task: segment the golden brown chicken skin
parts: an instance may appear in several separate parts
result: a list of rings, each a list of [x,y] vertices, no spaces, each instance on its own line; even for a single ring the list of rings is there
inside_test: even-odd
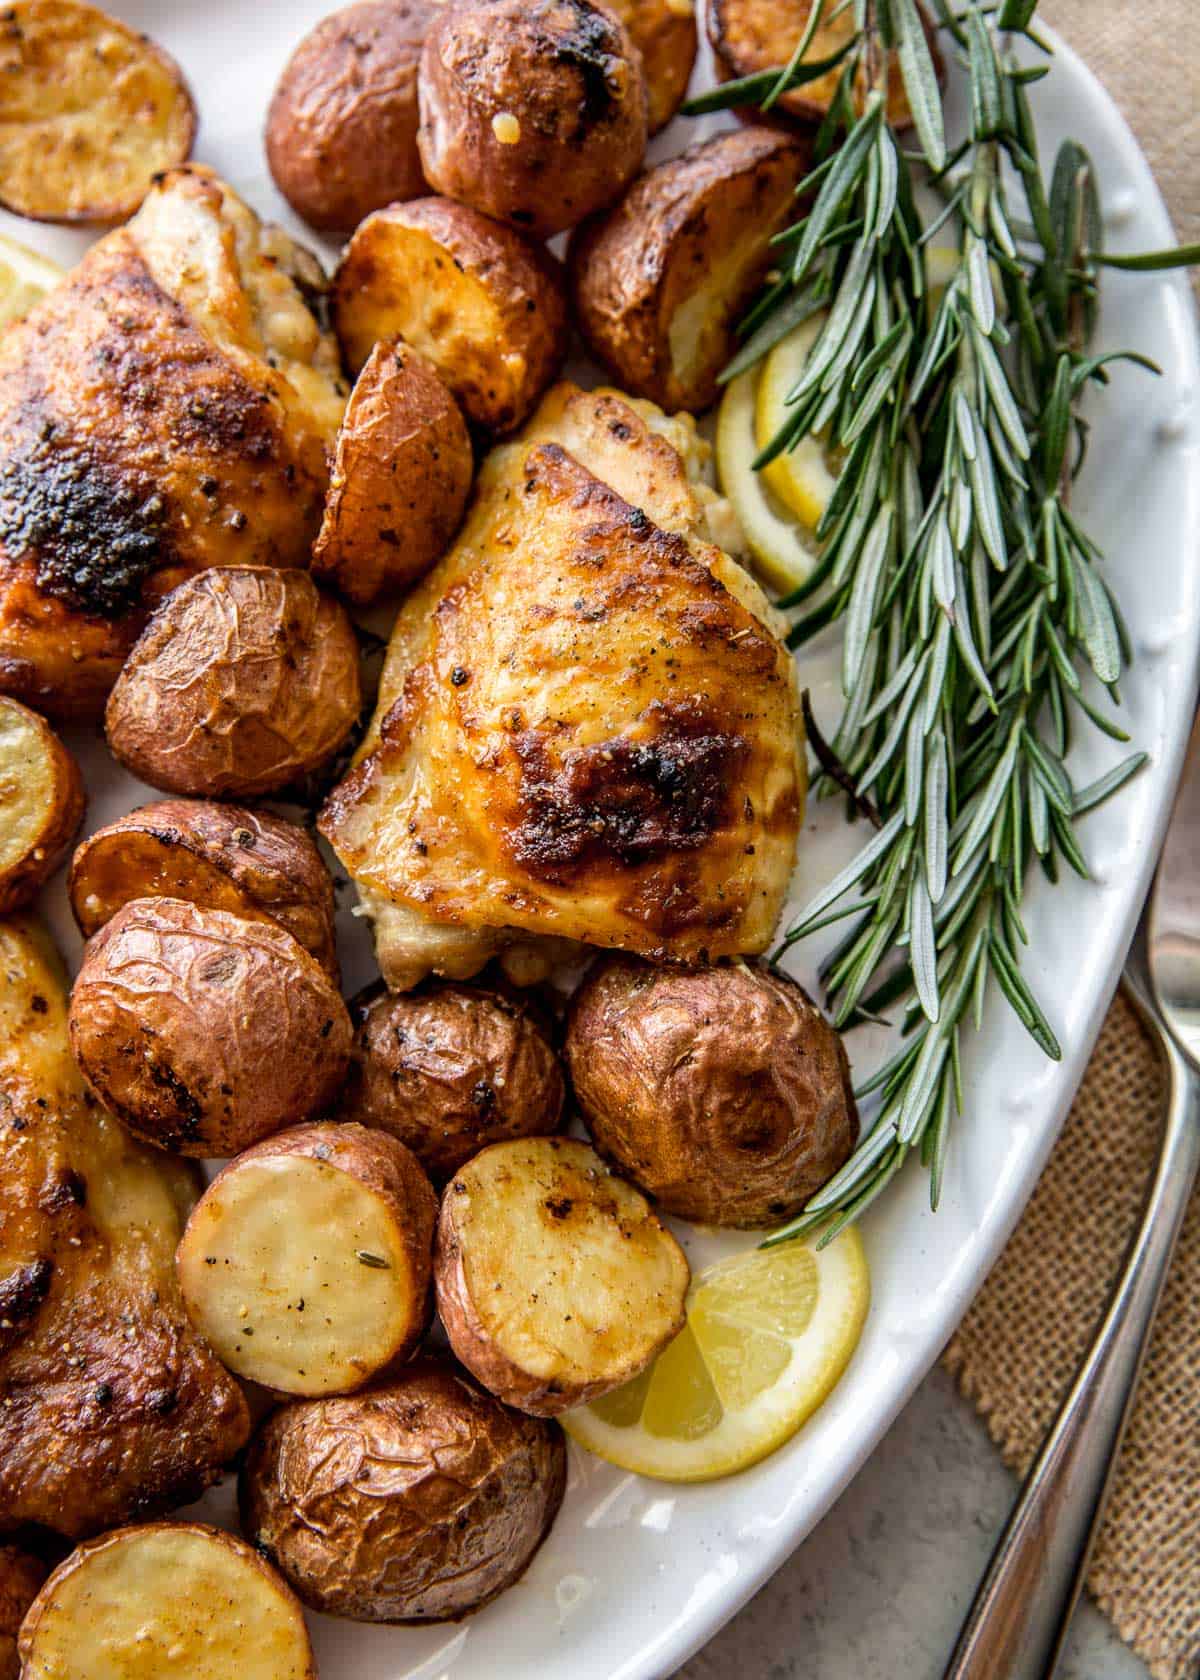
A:
[[[151,606],[185,576],[208,565],[306,565],[323,510],[329,458],[345,401],[335,348],[306,301],[320,281],[320,269],[277,230],[264,226],[211,171],[194,166],[165,176],[130,223],[105,237],[56,290],[0,342],[0,690],[58,716],[95,716]]]
[[[404,912],[418,948],[417,918],[434,925],[429,966],[437,967],[442,928],[568,939],[689,961],[763,949],[773,931],[791,870],[804,790],[794,679],[789,655],[753,608],[754,586],[724,554],[686,529],[695,508],[677,455],[611,393],[564,395],[552,393],[528,437],[493,454],[482,474],[473,510],[455,548],[401,610],[365,755],[325,806],[321,828],[374,907]],[[589,470],[548,431],[574,444],[677,526],[666,528]],[[420,965],[393,969],[381,944],[381,962],[392,985],[412,984]]]
[[[189,1166],[137,1143],[86,1095],[67,1041],[65,985],[54,953],[35,922],[16,917],[0,923],[0,1532],[35,1522],[75,1539],[196,1497],[245,1442],[250,1424],[242,1391],[188,1324],[175,1283],[174,1250],[198,1188]]]

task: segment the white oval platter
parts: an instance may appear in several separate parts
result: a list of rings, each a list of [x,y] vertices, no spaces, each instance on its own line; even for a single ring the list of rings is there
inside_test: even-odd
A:
[[[1081,831],[1095,882],[1033,887],[1026,972],[1065,1049],[1060,1064],[1047,1063],[1005,1007],[993,1004],[965,1062],[967,1111],[956,1129],[940,1211],[930,1215],[925,1177],[915,1164],[864,1222],[875,1291],[863,1342],[835,1395],[786,1448],[738,1478],[697,1487],[671,1487],[624,1474],[571,1447],[569,1496],[550,1538],[521,1582],[473,1620],[429,1629],[370,1627],[312,1617],[321,1680],[652,1680],[672,1674],[774,1572],[861,1466],[947,1340],[1015,1224],[1055,1138],[1102,1020],[1153,869],[1195,702],[1200,626],[1200,371],[1194,303],[1179,275],[1110,274],[1105,280],[1099,347],[1135,347],[1161,364],[1162,378],[1120,366],[1094,414],[1094,437],[1076,505],[1106,551],[1137,654],[1124,690],[1128,728],[1153,761],[1117,801],[1086,818]],[[264,111],[279,70],[299,36],[330,8],[315,0],[118,0],[109,8],[165,45],[184,67],[201,111],[196,157],[215,166],[258,210],[315,244],[272,187],[261,146]],[[1148,167],[1122,118],[1080,60],[1060,45],[1052,77],[1031,89],[1045,158],[1068,133],[1084,141],[1098,164],[1109,243],[1116,249],[1157,248],[1171,241],[1170,223]],[[94,731],[72,735],[89,783],[89,830],[154,795],[117,769]],[[834,802],[808,813],[793,897],[797,907],[836,869],[854,843]],[[37,226],[0,213],[0,230],[69,263],[88,245],[86,234]],[[837,699],[828,647],[806,657],[804,674],[820,717],[836,722]],[[58,880],[47,894],[46,909],[67,959],[77,961],[80,945]],[[1071,763],[1079,785],[1104,771],[1119,754],[1099,738],[1082,743]],[[361,929],[346,916],[344,959],[351,989],[372,972]],[[679,120],[655,142],[653,156],[670,154],[713,127]],[[231,1480],[193,1511],[236,1526]],[[700,1235],[690,1245],[702,1260],[732,1244]],[[849,1041],[860,1069],[878,1048]],[[811,981],[814,955],[806,950],[795,972]]]

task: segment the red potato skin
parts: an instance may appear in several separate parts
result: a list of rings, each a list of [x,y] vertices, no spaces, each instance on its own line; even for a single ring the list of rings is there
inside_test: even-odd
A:
[[[339,981],[334,922],[334,885],[315,845],[304,830],[266,812],[235,805],[175,798],[143,806],[92,834],[75,850],[67,886],[77,924],[87,940],[126,903],[145,897],[182,897],[201,906],[277,923],[321,964],[336,987]],[[203,871],[204,886],[195,881],[194,871]]]
[[[39,837],[36,847],[0,878],[0,914],[6,915],[29,904],[59,866],[83,820],[86,804],[86,797],[82,773],[75,757],[46,721],[16,701],[0,696],[0,710],[13,709],[23,714],[38,731],[47,767],[54,785],[53,803],[49,821]],[[0,784],[0,821],[3,813],[5,788]]]
[[[452,0],[441,11],[426,39],[419,79],[421,119],[418,141],[425,176],[437,191],[545,240],[615,200],[641,164],[648,132],[648,98],[640,53],[617,14],[591,0]],[[515,118],[519,131],[514,141],[504,141],[493,124],[503,118]]]
[[[566,1450],[560,1427],[521,1414],[496,1401],[453,1363],[424,1357],[393,1378],[351,1396],[293,1402],[271,1414],[251,1444],[238,1485],[242,1532],[272,1561],[307,1605],[324,1613],[383,1623],[437,1622],[458,1618],[482,1608],[523,1574],[554,1523],[566,1487]]]
[[[190,1156],[230,1155],[328,1106],[344,1081],[353,1037],[349,1014],[323,969],[284,929],[170,898],[134,900],[119,911],[89,943],[70,998],[69,1031],[75,1058],[94,1093],[136,1135],[162,1148]]]
[[[275,184],[308,225],[325,232],[348,232],[375,209],[419,196],[427,190],[417,148],[418,111],[417,72],[424,39],[439,8],[429,0],[364,0],[325,17],[298,45],[280,77],[268,111],[265,139],[268,161]]]
[[[358,605],[411,588],[440,557],[459,528],[475,470],[470,436],[457,403],[429,361],[397,339],[376,344],[355,385],[339,437],[324,519],[313,553],[313,573]]]

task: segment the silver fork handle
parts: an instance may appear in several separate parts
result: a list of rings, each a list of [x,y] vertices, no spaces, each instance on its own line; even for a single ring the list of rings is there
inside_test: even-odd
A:
[[[1200,1163],[1200,1080],[1165,1032],[1137,985],[1127,985],[1126,992],[1162,1047],[1167,1066],[1168,1100],[1161,1155],[1142,1218],[1101,1328],[1027,1480],[994,1553],[945,1674],[945,1680],[1044,1680],[1053,1673],[1073,1610],[1081,1590],[1165,1278]]]

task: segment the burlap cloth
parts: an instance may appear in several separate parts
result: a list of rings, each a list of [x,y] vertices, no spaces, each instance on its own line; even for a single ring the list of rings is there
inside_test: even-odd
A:
[[[1060,1140],[1020,1225],[943,1357],[1009,1463],[1022,1474],[1029,1468],[1102,1315],[1145,1193],[1160,1137],[1163,1091],[1158,1059],[1131,1007],[1118,993]],[[1157,1680],[1195,1680],[1200,1668],[1200,1312],[1200,1195],[1193,1202],[1163,1302],[1087,1587]],[[1121,106],[1153,166],[1181,240],[1200,240],[1200,0],[1043,0],[1039,12],[1078,49]]]

